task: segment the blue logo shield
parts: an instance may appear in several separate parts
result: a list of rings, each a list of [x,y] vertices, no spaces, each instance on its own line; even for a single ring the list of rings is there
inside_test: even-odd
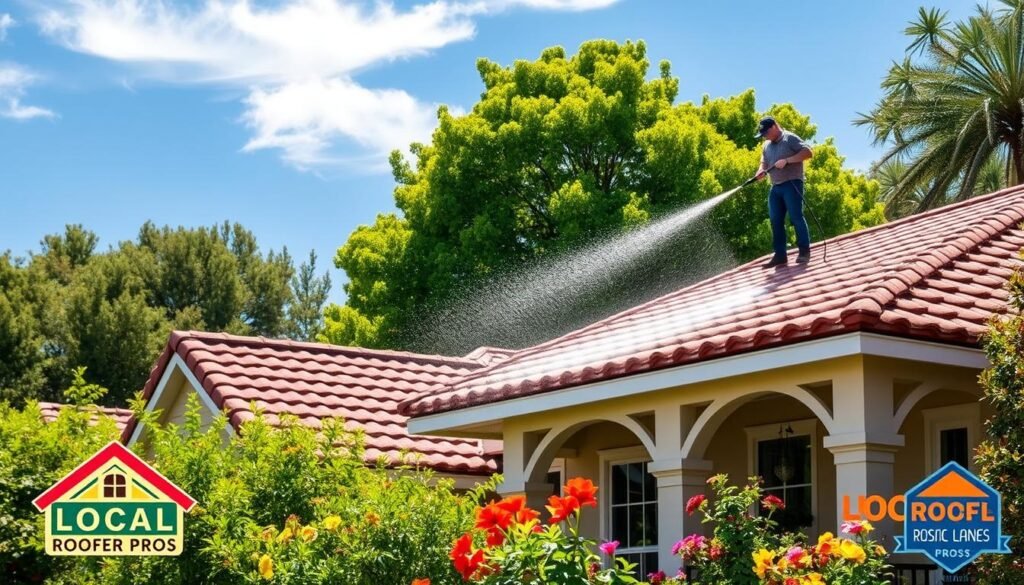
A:
[[[897,553],[922,553],[947,572],[954,573],[985,553],[1010,553],[1009,544],[1010,536],[1001,535],[1001,497],[999,493],[956,462],[949,462],[905,494],[904,535],[895,537]]]

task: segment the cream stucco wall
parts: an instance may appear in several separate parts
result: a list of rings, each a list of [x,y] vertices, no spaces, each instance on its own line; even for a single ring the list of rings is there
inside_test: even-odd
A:
[[[505,442],[505,493],[526,493],[532,505],[541,507],[551,488],[540,483],[552,459],[565,456],[566,477],[583,476],[601,482],[600,451],[644,444],[659,484],[659,546],[666,549],[682,534],[702,530],[702,526],[683,516],[682,501],[705,488],[701,479],[713,473],[726,473],[738,483],[751,472],[746,428],[809,419],[815,420],[816,516],[810,535],[837,529],[841,494],[899,494],[926,477],[924,411],[954,404],[977,409],[979,369],[889,358],[855,355],[736,376],[723,369],[721,377],[703,382],[502,419],[501,432]],[[583,527],[588,536],[601,539],[599,515],[587,512]],[[883,525],[878,533],[891,535],[895,527]],[[672,562],[670,555],[663,554],[664,562]]]

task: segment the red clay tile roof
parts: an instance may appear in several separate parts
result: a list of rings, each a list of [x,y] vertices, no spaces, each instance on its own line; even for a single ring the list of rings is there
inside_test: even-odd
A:
[[[761,269],[764,257],[555,339],[521,351],[504,361],[475,371],[444,387],[402,403],[401,412],[414,416],[447,411],[810,339],[856,331],[871,332],[976,347],[990,317],[1005,310],[1008,294],[1004,287],[1018,261],[1017,255],[1024,246],[1024,188],[1013,188],[829,240],[827,262],[822,262],[820,245],[816,245],[811,265],[791,265],[772,270]]]
[[[216,405],[225,413],[235,428],[251,417],[250,403],[255,403],[271,423],[277,423],[280,415],[288,413],[313,426],[319,426],[321,418],[342,417],[348,427],[362,429],[365,434],[367,463],[373,463],[382,455],[396,463],[402,451],[421,455],[419,463],[437,471],[473,475],[488,475],[500,471],[500,448],[496,449],[492,441],[456,439],[410,435],[406,429],[406,417],[398,413],[397,406],[401,401],[481,367],[484,362],[466,358],[437,356],[228,335],[223,333],[173,332],[144,389],[144,397],[149,400],[173,354],[179,355]],[[123,436],[126,440],[134,428],[127,428]]]
[[[128,409],[108,407],[87,406],[82,409],[85,410],[98,409],[99,412],[113,419],[118,429],[123,431],[132,419],[133,415],[132,411]],[[47,422],[51,422],[55,421],[61,409],[69,407],[69,405],[59,403],[47,402],[39,402],[38,406],[41,412],[42,419]]]

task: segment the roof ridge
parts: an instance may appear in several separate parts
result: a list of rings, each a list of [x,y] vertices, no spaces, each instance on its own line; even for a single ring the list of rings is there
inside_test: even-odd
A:
[[[403,359],[420,363],[443,364],[454,364],[481,367],[480,362],[460,356],[447,356],[432,354],[423,354],[398,350],[392,350],[339,345],[316,342],[303,342],[286,339],[278,339],[261,336],[243,336],[220,332],[209,332],[189,330],[176,330],[171,333],[170,342],[176,352],[181,342],[187,339],[222,342],[237,345],[257,345],[277,349],[306,350],[311,352],[337,355],[341,354],[356,357],[382,357]]]
[[[950,236],[944,244],[927,250],[890,269],[875,282],[851,297],[848,306],[840,313],[840,320],[856,316],[862,319],[873,320],[880,318],[882,311],[898,297],[966,254],[1020,224],[1024,219],[1024,208],[1014,217],[1011,213],[1015,206],[1008,206],[990,214],[981,222],[969,225],[966,229]]]

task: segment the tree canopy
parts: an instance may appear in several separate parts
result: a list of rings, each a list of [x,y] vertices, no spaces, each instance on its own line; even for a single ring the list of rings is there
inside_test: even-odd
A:
[[[20,403],[27,398],[59,399],[59,390],[72,383],[76,373],[91,382],[110,389],[103,401],[122,406],[128,396],[141,389],[171,329],[193,329],[311,340],[320,330],[320,314],[330,285],[328,277],[316,277],[313,257],[297,271],[287,250],[261,252],[254,235],[239,224],[224,224],[207,228],[160,227],[148,222],[142,226],[135,240],[121,242],[105,252],[97,252],[98,236],[79,225],[68,225],[63,233],[44,236],[39,252],[17,259],[9,252],[0,255],[0,398]]]
[[[544,50],[536,61],[520,60],[507,67],[483,58],[476,65],[484,86],[481,98],[466,115],[455,115],[446,107],[439,108],[438,123],[430,144],[413,144],[411,164],[397,151],[390,157],[395,180],[394,199],[400,213],[381,213],[373,224],[358,227],[336,254],[335,263],[348,274],[346,305],[328,307],[323,339],[334,343],[392,347],[406,344],[402,334],[426,307],[443,303],[451,294],[502,271],[579,246],[592,238],[641,225],[660,215],[703,200],[741,183],[757,169],[761,144],[752,136],[759,116],[753,89],[731,98],[705,98],[699,103],[675,104],[679,86],[668,62],[660,62],[657,76],[648,77],[650,66],[644,42],[586,41],[572,57],[559,46]],[[875,182],[843,166],[843,159],[830,139],[819,142],[808,166],[806,196],[830,236],[884,221]],[[770,250],[770,232],[763,189],[750,188],[718,207],[712,221],[735,259],[747,260]],[[813,141],[818,129],[789,103],[767,108],[783,126]]]
[[[1001,9],[978,5],[975,14],[961,21],[949,23],[946,13],[921,7],[918,17],[905,31],[911,40],[903,60],[894,63],[882,82],[883,96],[873,110],[855,121],[871,130],[877,144],[888,146],[878,165],[890,183],[884,194],[892,216],[928,209],[990,191],[995,185],[1016,185],[1024,182],[1024,53],[1024,4],[1019,0],[1003,0]]]

